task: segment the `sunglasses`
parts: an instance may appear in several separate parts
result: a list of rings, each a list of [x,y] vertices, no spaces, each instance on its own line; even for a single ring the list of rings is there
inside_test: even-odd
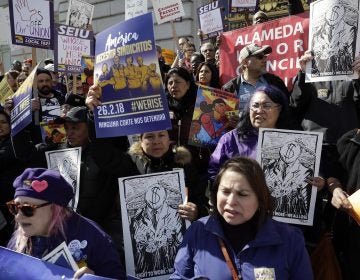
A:
[[[26,204],[28,203],[23,204],[15,203],[13,199],[12,201],[7,202],[6,204],[11,214],[16,215],[17,215],[19,210],[21,210],[22,214],[27,217],[31,217],[33,216],[36,209],[46,206],[51,204],[51,202],[47,202],[39,205]]]

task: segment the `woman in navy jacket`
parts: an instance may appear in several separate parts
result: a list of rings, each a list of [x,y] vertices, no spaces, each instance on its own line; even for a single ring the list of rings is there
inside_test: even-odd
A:
[[[179,249],[174,265],[175,271],[171,279],[247,279],[313,279],[311,267],[301,231],[288,225],[272,220],[272,204],[270,195],[267,187],[262,169],[255,160],[236,156],[225,163],[215,180],[211,193],[211,200],[214,206],[214,213],[193,223],[186,233],[182,244]]]

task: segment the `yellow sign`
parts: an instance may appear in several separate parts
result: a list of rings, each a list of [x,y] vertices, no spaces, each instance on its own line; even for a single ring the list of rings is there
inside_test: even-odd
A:
[[[174,63],[175,56],[175,52],[173,50],[169,49],[168,49],[163,48],[162,51],[162,56],[164,57],[165,61],[166,64],[168,65],[172,65],[173,61]]]
[[[5,103],[6,98],[7,98],[12,95],[13,95],[13,92],[8,83],[7,80],[6,75],[0,83],[0,103],[3,104]]]

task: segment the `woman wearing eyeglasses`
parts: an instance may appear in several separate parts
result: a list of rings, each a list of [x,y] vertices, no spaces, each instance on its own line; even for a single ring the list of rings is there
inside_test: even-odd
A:
[[[213,181],[221,166],[226,160],[235,156],[244,156],[256,159],[256,150],[258,138],[258,128],[289,128],[288,121],[289,114],[288,101],[286,95],[277,88],[269,85],[268,86],[258,87],[251,97],[248,104],[241,115],[237,128],[230,131],[222,136],[215,150],[212,154],[210,158],[208,173],[211,180]]]
[[[187,42],[183,47],[184,53],[184,57],[180,59],[179,60],[178,66],[184,68],[190,73],[192,73],[191,57],[192,55],[195,51],[195,46],[193,43]]]
[[[73,189],[57,171],[41,168],[27,168],[21,175],[16,178],[13,184],[15,191],[14,200],[7,203],[10,212],[15,216],[16,228],[12,238],[8,244],[8,248],[18,252],[27,254],[38,258],[42,258],[52,251],[60,244],[65,241],[73,257],[79,268],[74,274],[74,278],[79,278],[85,273],[114,278],[119,279],[125,279],[125,274],[121,265],[119,256],[117,252],[114,244],[110,237],[101,230],[94,222],[79,215],[67,208],[69,202],[73,196]]]

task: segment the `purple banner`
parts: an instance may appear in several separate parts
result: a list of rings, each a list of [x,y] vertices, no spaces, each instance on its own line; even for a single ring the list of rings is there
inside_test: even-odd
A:
[[[170,119],[156,52],[154,36],[152,14],[148,13],[114,25],[96,36],[94,79],[102,89],[102,105],[97,107],[95,111],[95,121],[97,137],[110,137],[135,134],[151,131],[165,130],[171,127]]]
[[[12,44],[27,46],[36,48],[53,49],[54,41],[53,37],[54,21],[54,12],[53,1],[45,0],[29,1],[31,0],[9,0],[9,7],[11,31]]]
[[[13,280],[23,279],[32,280],[47,280],[51,279],[56,280],[73,280],[74,271],[61,266],[56,265],[31,256],[16,252],[0,246],[0,279]],[[83,280],[110,280],[110,278],[87,274],[85,274],[80,278]],[[127,279],[138,279],[128,275]]]
[[[14,136],[32,122],[32,116],[31,103],[33,84],[38,65],[36,66],[20,87],[13,96],[13,108],[11,111],[11,132],[12,136]]]

